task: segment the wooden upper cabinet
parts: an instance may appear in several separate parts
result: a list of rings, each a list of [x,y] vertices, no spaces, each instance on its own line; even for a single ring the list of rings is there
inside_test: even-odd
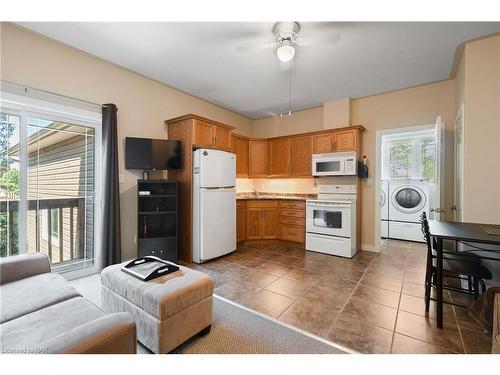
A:
[[[231,137],[231,150],[236,156],[236,177],[241,178],[248,177],[249,171],[249,140],[246,138],[238,136],[233,134]]]
[[[215,144],[216,130],[216,126],[211,123],[196,119],[194,119],[193,124],[193,144],[199,147],[213,148]]]
[[[225,151],[231,151],[231,133],[232,129],[226,127],[215,125],[215,148]]]
[[[313,153],[317,154],[320,153],[328,153],[333,152],[333,134],[331,133],[324,133],[322,134],[317,134],[313,136],[313,142],[314,144],[313,149]]]
[[[268,151],[267,140],[249,140],[248,165],[248,176],[251,178],[263,178],[267,177],[267,160],[268,156],[267,153]]]
[[[335,139],[334,144],[335,145],[334,150],[338,152],[345,151],[357,151],[358,143],[358,129],[353,129],[351,130],[346,130],[338,131],[334,132]]]
[[[225,151],[231,151],[231,133],[234,128],[227,125],[214,122],[210,120],[201,118],[193,115],[192,120],[192,144],[199,148],[213,148]]]
[[[285,138],[270,139],[268,142],[268,166],[267,171],[269,177],[285,177],[290,175],[290,138]]]
[[[303,176],[307,177],[312,175],[312,163],[313,141],[313,136],[307,135],[308,136],[292,137],[290,139],[290,175],[294,177]]]

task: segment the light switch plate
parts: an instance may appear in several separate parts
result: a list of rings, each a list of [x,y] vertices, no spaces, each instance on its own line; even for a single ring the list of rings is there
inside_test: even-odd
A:
[[[123,173],[120,173],[119,176],[119,183],[122,184],[125,182],[125,177]]]

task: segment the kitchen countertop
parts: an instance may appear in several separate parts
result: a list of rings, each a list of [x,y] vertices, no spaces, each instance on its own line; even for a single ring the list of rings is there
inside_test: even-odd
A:
[[[293,200],[304,201],[308,199],[316,199],[318,195],[314,194],[298,194],[276,193],[262,193],[258,196],[256,196],[252,193],[237,193],[237,200]]]

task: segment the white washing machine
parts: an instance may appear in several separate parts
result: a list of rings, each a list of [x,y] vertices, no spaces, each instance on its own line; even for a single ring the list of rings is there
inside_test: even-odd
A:
[[[423,211],[429,215],[429,180],[420,180],[412,179],[410,180],[389,180],[389,193],[388,198],[389,202],[389,224],[390,238],[422,242],[424,241],[421,231],[420,217]]]
[[[381,183],[380,211],[381,221],[381,225],[380,232],[382,238],[389,238],[389,202],[388,204],[389,180],[382,180]]]

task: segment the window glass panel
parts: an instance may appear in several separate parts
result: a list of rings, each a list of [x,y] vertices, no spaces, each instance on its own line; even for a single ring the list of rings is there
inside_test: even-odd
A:
[[[11,255],[15,255],[19,253],[19,190],[20,179],[19,138],[20,120],[19,116],[2,113],[0,115],[0,254],[2,257]]]
[[[436,162],[436,146],[434,138],[429,138],[421,140],[421,177],[427,179],[434,180],[436,171],[435,172]]]
[[[94,259],[94,195],[95,187],[94,128],[36,118],[28,118],[28,239],[28,252],[41,252],[48,255],[55,271],[63,272],[93,265]]]
[[[390,144],[389,167],[390,178],[409,178],[411,173],[412,153],[412,142],[393,142]]]

